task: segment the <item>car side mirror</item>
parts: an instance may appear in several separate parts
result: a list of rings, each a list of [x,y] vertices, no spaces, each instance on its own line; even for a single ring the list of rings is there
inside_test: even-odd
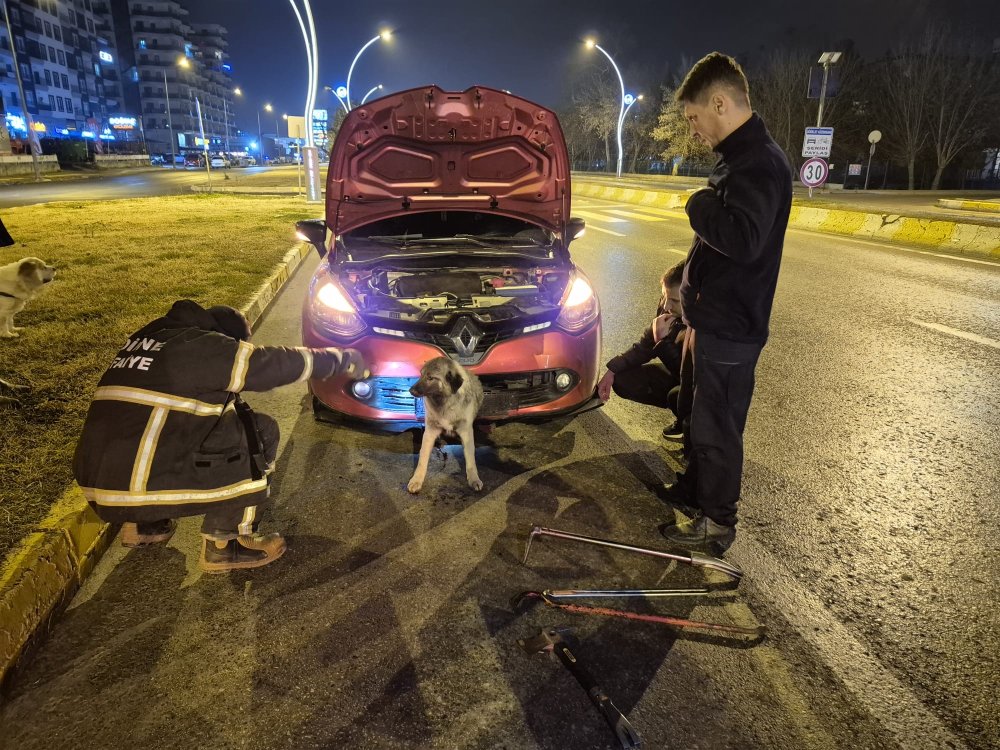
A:
[[[565,243],[568,245],[571,241],[579,238],[583,236],[585,232],[585,219],[574,217],[568,220],[566,227],[566,232]]]
[[[299,239],[310,243],[315,247],[321,258],[326,255],[325,239],[327,227],[325,221],[321,219],[310,219],[296,222],[296,235]]]

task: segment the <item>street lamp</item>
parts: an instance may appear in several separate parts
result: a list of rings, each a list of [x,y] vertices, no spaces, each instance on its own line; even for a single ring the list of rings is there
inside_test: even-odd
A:
[[[303,36],[306,52],[308,71],[308,85],[304,116],[306,132],[306,145],[303,155],[306,169],[307,187],[307,202],[321,202],[321,192],[318,161],[318,152],[313,139],[313,117],[318,79],[318,48],[316,28],[309,0],[302,0],[305,18],[298,8],[296,0],[289,0]]]
[[[379,40],[388,41],[392,35],[391,31],[385,30],[364,44],[355,56],[349,69],[346,84],[346,91],[344,98],[346,99],[348,111],[353,108],[350,97],[350,88],[353,71],[356,64],[363,53],[367,48]]]
[[[823,76],[820,95],[816,127],[821,127],[828,81],[829,67],[839,61],[842,55],[842,52],[823,52],[819,58],[818,62],[823,65]]]
[[[261,162],[263,162],[263,144],[260,115],[261,109],[257,108],[258,132],[259,154],[261,158]],[[263,109],[268,112],[272,112],[274,107],[269,103],[264,103]]]
[[[324,86],[324,90],[331,92],[338,100],[346,114],[350,111],[345,100],[346,94],[346,86],[337,86],[336,89],[330,86]]]
[[[168,119],[168,127],[171,146],[171,155],[172,159],[171,164],[172,168],[176,170],[176,146],[175,142],[176,138],[172,123],[172,117],[167,76],[167,68],[163,67],[164,89]],[[177,65],[182,68],[186,69],[190,68],[190,63],[186,57],[180,57],[177,61]]]
[[[617,177],[621,177],[623,161],[622,129],[626,105],[626,95],[624,82],[619,69],[611,55],[592,39],[587,39],[585,43],[588,49],[597,49],[609,60],[619,79],[621,92],[620,109],[617,124],[617,144],[618,148]]]
[[[370,89],[361,100],[361,104],[365,103],[371,94],[378,90],[384,89],[382,84],[378,84]]]

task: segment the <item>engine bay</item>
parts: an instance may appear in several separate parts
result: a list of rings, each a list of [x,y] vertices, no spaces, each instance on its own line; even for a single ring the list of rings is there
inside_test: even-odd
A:
[[[388,317],[394,320],[443,322],[459,311],[472,312],[483,321],[501,321],[536,315],[557,309],[569,279],[569,273],[564,267],[491,267],[421,270],[375,268],[358,273],[350,272],[341,281],[353,294],[362,314]]]

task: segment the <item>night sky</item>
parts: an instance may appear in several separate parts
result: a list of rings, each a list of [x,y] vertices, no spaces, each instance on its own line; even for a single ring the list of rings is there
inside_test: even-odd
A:
[[[646,77],[655,81],[660,73],[681,68],[682,58],[695,59],[715,49],[734,54],[795,45],[816,50],[850,38],[865,55],[879,55],[901,34],[918,35],[927,25],[941,23],[946,3],[951,25],[1000,38],[1000,2],[989,0],[729,0],[675,2],[671,0],[528,0],[471,3],[448,0],[397,2],[312,0],[318,34],[321,86],[343,84],[352,58],[361,45],[386,27],[396,33],[391,42],[371,45],[359,62],[352,80],[352,98],[357,102],[375,83],[385,84],[386,92],[435,83],[447,89],[464,89],[475,83],[505,89],[555,108],[565,99],[568,75],[589,58],[581,40],[592,34],[615,58],[627,80]],[[234,81],[244,90],[245,98],[237,101],[237,120],[243,129],[256,130],[256,107],[271,101],[278,113],[302,114],[307,83],[304,45],[289,0],[184,0],[193,20],[222,23],[228,28]],[[329,92],[320,92],[316,107],[332,109],[339,105]]]

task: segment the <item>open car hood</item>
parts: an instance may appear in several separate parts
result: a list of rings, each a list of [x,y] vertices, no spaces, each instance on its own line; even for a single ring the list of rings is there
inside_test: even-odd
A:
[[[569,160],[561,128],[553,111],[505,92],[482,87],[472,87],[463,92],[446,92],[436,85],[397,93],[360,105],[347,115],[332,148],[327,181],[326,221],[336,236],[368,223],[413,211],[444,210],[486,211],[521,219],[563,235],[570,205]]]

